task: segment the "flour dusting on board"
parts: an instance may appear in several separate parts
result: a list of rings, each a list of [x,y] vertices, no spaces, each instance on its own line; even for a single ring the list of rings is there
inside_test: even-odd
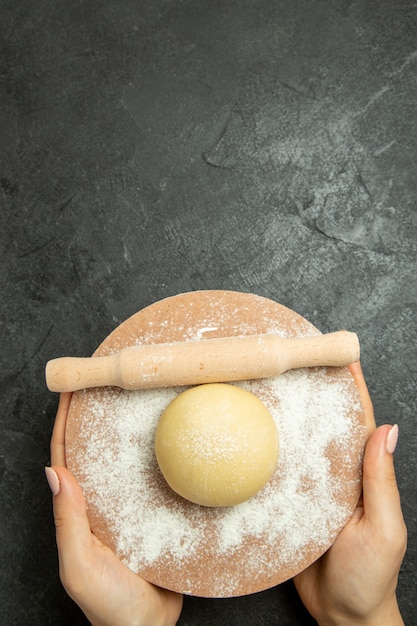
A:
[[[93,527],[105,528],[119,557],[132,569],[152,582],[180,592],[215,597],[224,597],[260,590],[290,577],[299,571],[300,563],[311,562],[328,548],[349,518],[360,491],[360,468],[367,430],[359,418],[362,410],[357,390],[348,371],[344,368],[316,368],[289,371],[276,378],[232,383],[257,395],[269,409],[277,427],[280,443],[280,453],[275,473],[265,487],[250,500],[234,507],[209,508],[190,503],[171,491],[160,473],[154,451],[154,436],[159,418],[167,406],[184,388],[137,391],[125,391],[113,388],[91,389],[79,392],[76,397],[80,411],[72,425],[75,429],[75,439],[68,438],[69,467],[74,459],[76,474],[86,495]],[[181,340],[192,340],[224,332],[223,315],[228,321],[228,335],[269,332],[285,336],[317,334],[316,329],[300,318],[286,321],[284,328],[274,321],[273,312],[259,330],[259,320],[242,319],[241,312],[215,306],[196,323],[191,319],[192,301],[169,326],[176,326]],[[160,312],[154,309],[136,343],[167,340],[167,328],[152,323],[153,317]]]
[[[315,371],[301,370],[288,372],[274,379],[235,383],[259,396],[271,412],[279,433],[281,450],[275,476],[256,497],[238,506],[208,511],[210,519],[215,519],[215,541],[219,552],[230,556],[240,548],[245,538],[259,537],[266,546],[279,545],[279,559],[282,565],[291,561],[312,542],[317,546],[326,546],[332,533],[342,525],[348,511],[340,500],[340,494],[344,487],[339,476],[332,476],[327,450],[331,444],[348,448],[352,433],[352,400],[340,383],[329,384],[325,369]],[[93,429],[85,432],[86,442],[83,487],[87,494],[93,494],[95,503],[110,525],[115,538],[118,552],[132,570],[139,572],[143,563],[151,564],[168,554],[178,562],[191,557],[197,553],[205,539],[206,508],[186,503],[174,498],[168,506],[160,494],[160,481],[150,478],[159,472],[154,455],[154,434],[160,415],[169,403],[183,388],[129,392],[110,390],[96,401],[93,396],[86,406]],[[256,577],[261,557],[257,546],[252,553],[250,545],[247,549],[247,567],[253,569],[252,575]],[[277,568],[276,559],[264,557],[263,569]],[[223,595],[227,595],[228,588],[222,590]]]

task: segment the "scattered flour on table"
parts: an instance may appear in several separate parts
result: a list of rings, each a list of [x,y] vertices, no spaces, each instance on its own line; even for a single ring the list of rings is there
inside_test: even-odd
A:
[[[150,565],[164,558],[184,562],[196,555],[206,540],[206,520],[215,521],[215,538],[218,552],[232,556],[249,536],[263,539],[264,550],[248,548],[246,566],[254,571],[277,569],[277,558],[281,564],[289,563],[310,544],[327,547],[329,539],[345,520],[348,512],[340,501],[345,485],[342,479],[332,471],[327,452],[332,445],[347,450],[356,435],[355,430],[365,428],[352,419],[352,410],[359,410],[359,398],[347,392],[344,384],[328,378],[325,367],[315,370],[293,370],[273,379],[235,383],[257,395],[264,401],[273,416],[280,437],[280,454],[275,475],[262,491],[249,501],[234,507],[210,510],[175,499],[168,505],[161,493],[161,482],[153,479],[158,469],[154,453],[154,434],[160,415],[169,403],[183,388],[129,392],[111,389],[89,396],[84,404],[83,433],[86,454],[83,464],[83,487],[110,526],[120,555],[129,567],[136,571],[144,564]],[[360,458],[352,458],[346,453],[346,462],[359,466]],[[271,559],[271,547],[279,544],[279,555]],[[220,583],[219,595],[225,592],[226,582]]]

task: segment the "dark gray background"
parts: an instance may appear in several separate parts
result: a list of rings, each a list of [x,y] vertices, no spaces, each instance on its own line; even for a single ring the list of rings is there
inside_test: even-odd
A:
[[[58,399],[44,385],[45,361],[61,355],[89,355],[119,323],[148,304],[172,294],[199,289],[228,289],[258,293],[293,308],[325,332],[345,327],[359,333],[364,369],[379,423],[400,423],[396,465],[410,539],[399,583],[399,601],[407,624],[416,624],[416,445],[415,428],[417,308],[416,251],[417,135],[417,4],[410,0],[112,0],[19,0],[0,0],[0,63],[1,409],[0,470],[1,490],[0,623],[6,625],[82,625],[86,621],[59,584],[50,497],[43,473]],[[229,600],[186,599],[180,626],[311,624],[290,583],[254,596]]]

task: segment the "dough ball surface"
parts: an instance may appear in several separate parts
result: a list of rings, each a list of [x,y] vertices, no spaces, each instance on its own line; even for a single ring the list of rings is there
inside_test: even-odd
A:
[[[181,496],[197,504],[212,507],[232,506],[244,502],[256,494],[270,479],[276,467],[279,449],[278,433],[273,418],[262,401],[252,393],[234,385],[213,383],[193,387],[180,394],[170,403],[161,416],[155,435],[155,453],[161,471],[170,487]]]

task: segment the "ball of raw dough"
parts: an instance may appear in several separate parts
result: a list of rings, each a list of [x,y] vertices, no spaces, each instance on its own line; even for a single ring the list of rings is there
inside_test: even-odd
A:
[[[245,501],[257,493],[271,477],[276,466],[279,448],[278,433],[272,417],[265,405],[254,394],[230,384],[205,384],[191,388],[180,394],[172,401],[161,416],[155,435],[155,452],[161,472],[172,489],[183,497],[197,504],[214,507],[235,505]]]

